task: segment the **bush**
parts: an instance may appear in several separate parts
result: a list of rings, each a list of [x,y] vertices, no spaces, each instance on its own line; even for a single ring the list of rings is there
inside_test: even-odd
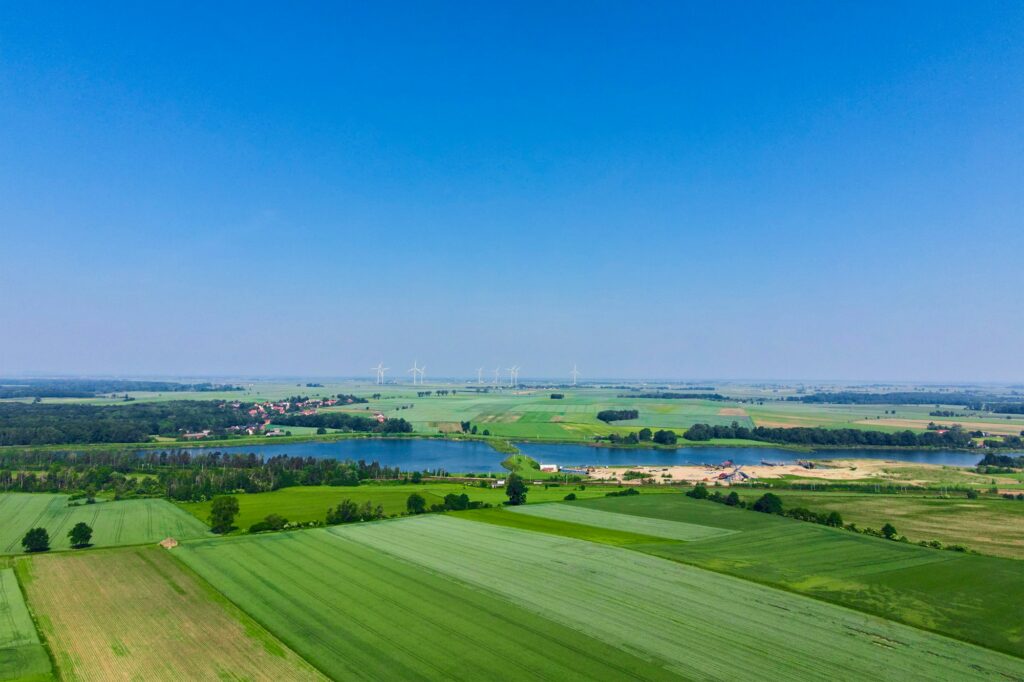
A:
[[[690,497],[696,499],[706,499],[709,494],[706,486],[702,483],[698,483],[694,488],[686,492],[685,494]]]
[[[574,493],[568,493],[563,499],[566,501],[574,501],[578,498],[577,497]]]
[[[615,497],[628,496],[639,495],[640,491],[636,488],[628,488],[621,491],[615,491],[606,493],[606,497]]]
[[[752,506],[752,510],[764,513],[781,514],[783,510],[782,500],[777,496],[772,493],[765,493]]]

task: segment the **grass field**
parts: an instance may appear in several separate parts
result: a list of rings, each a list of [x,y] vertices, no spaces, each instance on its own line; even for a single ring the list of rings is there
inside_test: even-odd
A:
[[[406,511],[406,501],[411,493],[418,493],[426,499],[428,506],[443,502],[444,495],[465,493],[472,499],[500,506],[507,499],[504,488],[493,489],[454,483],[431,483],[402,485],[366,485],[355,487],[312,486],[287,488],[272,492],[237,495],[240,511],[235,523],[242,531],[271,513],[280,515],[293,522],[324,521],[328,507],[333,507],[346,497],[360,504],[366,501],[383,505],[386,515],[399,514]],[[581,498],[603,496],[608,492],[620,488],[592,486],[582,491],[572,486],[548,487],[530,485],[527,496],[529,503],[560,500],[571,491]],[[205,523],[209,515],[211,502],[179,504],[181,508]]]
[[[174,560],[166,550],[154,547],[117,549],[20,558],[16,566],[44,634],[56,656],[61,679],[100,680],[124,679],[169,680],[198,679],[251,679],[274,680],[317,679],[320,675],[286,647]]]
[[[46,651],[40,641],[36,629],[25,604],[13,568],[2,568],[0,572],[0,680],[46,680],[53,679],[51,663]]]
[[[332,528],[327,532],[432,571],[452,577],[604,642],[605,648],[641,653],[679,676],[698,679],[735,677],[738,671],[757,671],[757,676],[773,679],[845,678],[883,678],[981,679],[1002,676],[1012,678],[1024,675],[1024,661],[992,651],[754,583],[619,548],[545,534],[500,527],[447,516],[434,516]]]
[[[878,529],[888,521],[912,541],[937,539],[945,544],[963,544],[976,551],[997,556],[1024,559],[1024,502],[999,499],[966,499],[962,492],[953,497],[928,497],[910,494],[886,495],[844,492],[774,491],[781,497],[786,508],[803,507],[819,512],[839,511],[845,522]],[[756,499],[763,491],[741,491],[741,497],[748,500]]]
[[[22,553],[21,540],[27,530],[36,527],[46,528],[49,534],[51,548],[57,550],[70,548],[67,532],[79,521],[87,522],[93,529],[92,543],[95,547],[155,543],[169,536],[181,539],[202,537],[206,533],[207,527],[165,500],[155,499],[98,502],[91,505],[68,506],[68,495],[33,493],[0,493],[0,554]]]
[[[929,549],[766,514],[732,508],[679,495],[642,495],[630,498],[610,498],[580,501],[573,504],[601,510],[742,531],[737,534],[688,543],[665,543],[642,548],[658,556],[776,586],[962,639],[1024,657],[1024,625],[1018,608],[1024,595],[1024,572],[1017,560]]]
[[[322,529],[289,533],[189,542],[176,550],[185,562],[284,641],[334,679],[455,679],[459,680],[580,679],[621,678],[668,679],[660,661],[604,645],[601,641],[519,605],[519,599],[507,600],[434,571],[392,557],[380,551]],[[402,519],[367,526],[402,525],[410,520]],[[464,522],[470,529],[487,525]]]

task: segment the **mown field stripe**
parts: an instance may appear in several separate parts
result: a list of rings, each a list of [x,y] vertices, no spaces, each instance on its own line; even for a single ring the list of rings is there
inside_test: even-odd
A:
[[[547,503],[549,504],[515,506],[507,507],[507,511],[597,527],[683,541],[693,541],[734,534],[739,531],[676,521],[668,521],[599,510],[568,503]]]

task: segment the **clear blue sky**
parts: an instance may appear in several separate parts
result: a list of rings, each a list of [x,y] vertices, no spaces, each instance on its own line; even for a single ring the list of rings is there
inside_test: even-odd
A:
[[[3,3],[0,16],[0,373],[345,375],[363,373],[379,360],[401,370],[417,359],[436,377],[519,363],[523,376],[563,376],[575,361],[588,377],[779,378],[1021,381],[1024,377],[1024,6],[1021,2],[580,3],[304,3],[302,9],[247,3]]]

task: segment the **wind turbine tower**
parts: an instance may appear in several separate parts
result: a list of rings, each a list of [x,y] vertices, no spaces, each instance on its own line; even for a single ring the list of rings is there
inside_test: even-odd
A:
[[[509,386],[513,388],[517,387],[518,379],[518,374],[520,367],[516,366],[512,366],[507,370],[509,373],[510,382]]]
[[[500,367],[494,369],[494,374],[493,385],[497,387],[499,383]]]
[[[384,385],[384,373],[391,368],[384,367],[382,361],[375,368],[370,368],[376,372],[376,385]]]
[[[482,375],[483,371],[483,367],[481,367],[477,369],[478,375],[478,379],[477,383],[479,384],[483,384]]]
[[[572,385],[575,386],[577,385],[577,380],[580,375],[580,373],[577,368],[577,365],[574,363],[573,369],[571,373],[572,377]]]
[[[422,368],[418,366],[418,361],[414,361],[414,366],[407,371],[412,373],[413,385],[417,385],[418,383],[422,383],[422,373],[425,367]]]

